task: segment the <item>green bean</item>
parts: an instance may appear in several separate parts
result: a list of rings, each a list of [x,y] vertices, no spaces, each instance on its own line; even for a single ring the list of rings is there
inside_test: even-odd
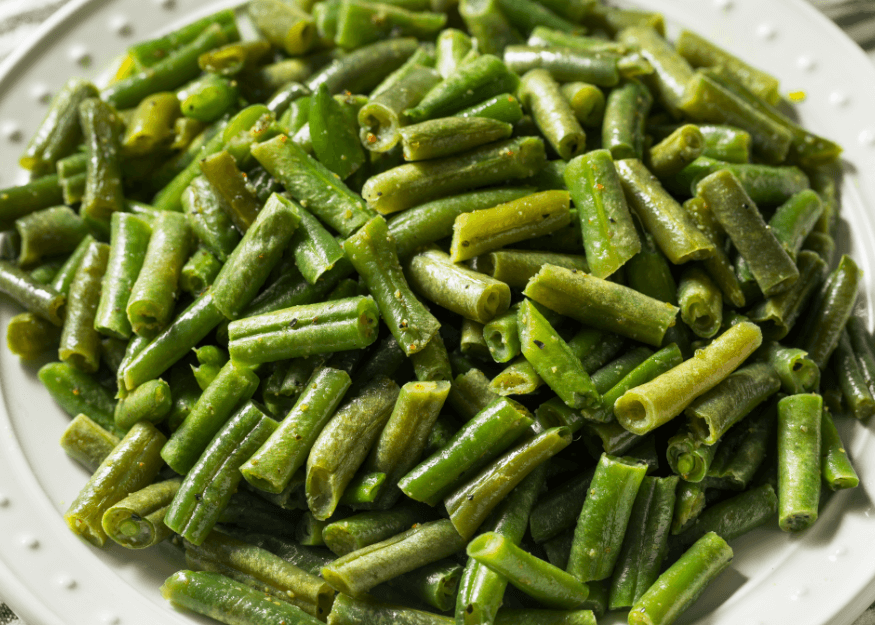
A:
[[[152,484],[132,493],[106,510],[102,519],[102,526],[107,536],[120,545],[132,549],[141,549],[155,545],[170,537],[172,531],[164,525],[163,520],[168,506],[178,490],[182,480],[181,478],[173,478],[168,480]]]
[[[323,622],[290,603],[269,599],[260,591],[215,572],[195,572],[185,570],[175,573],[165,581],[161,588],[162,596],[172,603],[225,622],[232,623],[246,622],[250,623],[285,622],[307,625],[313,625]]]
[[[223,76],[235,76],[245,69],[251,71],[266,60],[271,50],[270,43],[262,39],[252,41],[238,42],[228,44],[216,49],[205,52],[198,57],[198,64],[201,70]]]
[[[543,142],[531,136],[499,142],[477,148],[461,156],[446,157],[425,162],[404,164],[372,177],[363,186],[362,195],[372,208],[383,214],[393,213],[427,201],[475,187],[481,187],[509,180],[525,178],[535,173],[543,164],[545,157]]]
[[[71,253],[88,233],[87,226],[79,216],[66,206],[57,206],[40,210],[19,218],[15,222],[15,228],[20,237],[20,252],[18,256],[18,265],[24,268],[31,268],[48,256]]]
[[[806,307],[809,301],[820,288],[826,275],[827,265],[817,254],[804,250],[798,254],[797,265],[800,275],[795,285],[785,292],[762,301],[748,313],[749,318],[760,325],[766,338],[774,340],[781,340],[790,332],[799,316]]]
[[[552,539],[569,529],[573,529],[577,521],[592,480],[594,467],[583,471],[543,495],[532,509],[528,519],[532,539],[539,543],[543,543]]]
[[[705,137],[697,125],[687,124],[676,129],[667,137],[649,149],[647,155],[648,168],[658,177],[667,177],[678,173],[697,158],[702,155],[705,148]]]
[[[531,113],[535,123],[562,159],[568,160],[582,153],[586,147],[586,136],[577,119],[575,113],[561,91],[559,85],[545,69],[532,69],[522,77],[519,91],[521,102]]]
[[[565,170],[564,178],[578,210],[588,265],[592,274],[598,278],[605,278],[614,273],[642,248],[640,240],[635,230],[617,173],[609,152],[605,150],[597,150],[574,159]]]
[[[750,133],[753,153],[769,165],[783,162],[788,154],[793,137],[790,131],[761,111],[753,107],[751,103],[730,89],[713,75],[699,70],[690,75],[686,87],[686,93],[678,105],[686,116],[697,122],[705,122],[730,125]]]
[[[197,462],[198,458],[225,424],[239,408],[245,404],[254,393],[259,381],[257,376],[249,369],[231,360],[222,369],[219,374],[204,391],[187,417],[171,436],[161,452],[162,457],[168,465],[180,474],[187,474]]]
[[[489,54],[486,54],[460,66],[454,74],[448,77],[431,89],[416,106],[405,111],[406,116],[415,123],[451,114],[496,95],[515,92],[519,84],[519,78],[498,58]]]
[[[406,126],[398,131],[405,161],[419,161],[448,156],[469,150],[491,142],[509,138],[513,127],[505,122],[478,116],[457,116],[429,120],[417,124]]]
[[[506,311],[510,302],[510,291],[508,286],[504,283],[453,263],[448,255],[437,249],[427,249],[413,256],[407,264],[406,274],[413,288],[430,300],[449,310],[482,324],[489,322],[493,317]]]
[[[546,264],[529,282],[524,294],[544,306],[593,327],[627,336],[656,346],[660,344],[668,327],[673,324],[678,309],[670,304],[661,302],[618,284],[597,278],[588,274]]]
[[[417,380],[426,382],[441,381],[452,381],[453,375],[450,358],[442,337],[439,332],[429,342],[423,350],[414,354],[410,358],[414,371]]]
[[[639,600],[657,579],[667,548],[678,478],[674,476],[658,478],[648,476],[644,478],[637,494],[619,558],[611,581],[609,609],[629,607]]]
[[[381,603],[369,598],[354,598],[341,592],[336,600],[328,621],[329,625],[357,625],[365,623],[372,625],[452,625],[452,619],[432,613],[390,604]]]
[[[723,170],[710,175],[701,181],[697,187],[697,193],[705,200],[743,258],[764,294],[768,297],[778,294],[790,288],[799,276],[799,272],[791,258],[776,237],[774,232],[765,223],[755,204],[745,192],[737,178],[731,172]]]
[[[575,23],[554,12],[553,7],[546,6],[542,3],[532,0],[526,0],[522,2],[514,2],[510,0],[498,0],[498,5],[512,25],[522,32],[526,33],[531,31],[538,26],[547,27],[571,33],[579,28]]]
[[[296,204],[277,194],[273,194],[221,269],[211,289],[215,306],[229,319],[237,319],[254,298],[283,253],[300,221],[300,211]]]
[[[781,381],[782,390],[788,394],[814,392],[820,385],[820,370],[802,349],[783,346],[776,342],[770,341],[762,346],[754,357],[766,361],[775,369]]]
[[[82,214],[96,220],[108,220],[112,212],[123,210],[124,201],[119,160],[119,131],[120,123],[113,108],[108,104],[95,98],[83,100],[79,108],[80,123],[82,127],[88,156],[87,180],[81,208]]]
[[[468,543],[467,552],[469,556],[505,577],[517,588],[549,607],[561,609],[572,609],[579,608],[588,595],[588,587],[564,571],[529,554],[506,538],[493,532],[486,532]]]
[[[683,30],[676,41],[677,52],[682,56],[694,67],[703,67],[720,66],[735,79],[772,105],[776,105],[780,102],[779,81],[769,74],[751,66],[735,56],[696,34],[687,30]]]
[[[515,124],[521,120],[523,116],[523,112],[519,101],[516,97],[509,93],[504,93],[486,99],[479,103],[463,109],[455,113],[456,116],[463,117],[483,117],[511,124]]]
[[[441,77],[446,78],[454,73],[462,63],[467,54],[472,50],[473,45],[471,37],[465,32],[452,28],[447,28],[438,35],[436,42],[436,61],[435,66]]]
[[[318,160],[342,179],[346,179],[361,167],[366,159],[366,154],[359,139],[356,121],[358,110],[346,102],[339,101],[330,95],[326,85],[321,85],[313,96],[309,110],[309,125],[313,150]]]
[[[671,526],[671,535],[692,536],[693,532],[685,533],[696,524],[706,505],[706,494],[707,484],[703,482],[692,483],[681,480],[677,488],[676,497]],[[692,539],[689,544],[696,540]]]
[[[653,67],[653,74],[649,78],[655,96],[672,115],[677,116],[681,109],[687,83],[693,78],[693,71],[689,64],[667,43],[656,29],[645,26],[632,26],[623,30],[618,37],[620,42],[639,50],[644,59]]]
[[[199,20],[190,23],[161,37],[140,42],[128,48],[128,53],[138,67],[148,67],[157,63],[173,51],[194,40],[210,25],[217,24],[224,26],[233,24],[235,19],[234,10],[227,9],[217,12]]]
[[[489,385],[489,389],[500,396],[517,395],[525,395],[534,393],[544,384],[544,380],[540,377],[535,369],[522,354],[513,360],[506,368],[495,376]]]
[[[450,559],[444,559],[395,578],[387,582],[391,587],[423,603],[427,606],[443,612],[450,610],[454,607],[460,578],[462,571],[462,566]]]
[[[707,176],[718,171],[727,170],[736,176],[747,194],[759,206],[773,206],[782,204],[798,193],[809,187],[809,182],[805,173],[797,167],[742,163],[738,164],[724,162],[701,156],[695,160],[674,176],[664,180],[672,191],[683,195],[696,193],[698,183]]]
[[[875,413],[875,401],[869,387],[853,349],[847,332],[843,330],[838,344],[831,358],[832,369],[835,373],[846,405],[851,414],[859,420],[865,420]]]
[[[828,277],[810,306],[805,325],[801,328],[799,346],[806,351],[821,371],[825,368],[831,354],[838,344],[843,329],[849,319],[856,300],[862,272],[848,255],[843,255],[837,267]]]
[[[194,233],[203,245],[213,253],[220,261],[225,262],[240,241],[240,234],[235,228],[229,215],[232,211],[225,209],[227,202],[204,176],[196,176],[182,194],[180,201]]]
[[[143,156],[154,153],[167,147],[174,139],[174,125],[181,112],[179,102],[176,95],[171,92],[160,92],[146,97],[139,103],[126,127],[124,135],[120,142],[120,147],[123,154],[131,156]]]
[[[614,404],[614,414],[623,427],[639,435],[646,433],[678,415],[698,397],[713,388],[730,375],[762,342],[762,334],[758,327],[748,322],[742,322],[730,328],[697,353],[697,357],[686,361],[646,383],[625,392]]]
[[[534,47],[519,45],[509,45],[504,50],[503,60],[512,71],[521,74],[535,68],[546,69],[558,82],[585,82],[602,87],[612,87],[618,84],[620,77],[617,63],[618,55],[600,53],[567,47]]]
[[[7,188],[0,190],[0,229],[8,230],[14,227],[15,220],[35,211],[61,204],[64,200],[58,175],[52,174],[40,177],[24,185]]]
[[[361,199],[339,180],[335,176],[331,171],[307,154],[284,135],[279,136],[253,147],[252,153],[265,169],[284,185],[289,193],[312,213],[344,236],[348,236],[370,219],[370,214],[362,204]]]
[[[341,3],[338,13],[335,41],[337,45],[346,48],[354,48],[383,39],[389,36],[411,36],[430,41],[445,26],[446,18],[444,14],[421,11],[414,12],[388,3],[377,7],[372,4],[358,0],[345,0]]]
[[[441,326],[412,293],[402,273],[397,254],[385,220],[378,216],[373,219],[354,235],[346,240],[343,245],[345,253],[361,276],[377,302],[384,321],[402,349],[408,356],[423,349]]]
[[[468,422],[482,410],[500,397],[490,390],[489,380],[479,369],[473,368],[466,372],[458,374],[452,383],[452,387],[448,399],[450,404],[454,411]]]
[[[225,318],[213,304],[211,294],[207,292],[196,300],[187,308],[177,316],[171,324],[153,340],[143,347],[120,372],[127,390],[131,390],[142,383],[159,376],[181,358]]]
[[[261,209],[261,203],[251,189],[247,186],[246,177],[238,168],[233,157],[226,149],[201,159],[199,163],[201,170],[219,199],[217,203],[238,230],[244,234],[252,225]]]
[[[577,119],[581,125],[587,128],[601,126],[605,113],[606,101],[603,92],[596,86],[581,82],[572,82],[561,85],[561,90],[571,107]]]
[[[817,394],[800,394],[786,397],[778,402],[778,479],[779,525],[785,532],[799,532],[811,526],[817,520],[821,481],[821,423],[823,408],[823,399]]]
[[[303,465],[314,442],[338,405],[350,383],[349,377],[345,372],[327,368],[319,368],[312,376],[292,409],[269,439],[240,468],[244,478],[255,487],[274,493],[281,493],[290,482],[294,473]]]
[[[456,219],[450,251],[453,262],[469,259],[496,248],[528,238],[551,232],[568,224],[571,216],[568,208],[570,200],[568,193],[561,191],[545,191],[487,209],[459,215]]]
[[[629,624],[634,625],[669,625],[691,604],[695,601],[713,579],[730,564],[733,552],[724,539],[712,532],[702,537],[676,562],[664,572],[644,594],[633,605],[629,613]]]
[[[687,482],[695,483],[700,482],[705,478],[714,457],[719,448],[717,444],[709,445],[695,434],[692,428],[682,426],[675,435],[668,439],[666,456],[672,471],[681,477]]]
[[[276,422],[266,416],[251,403],[245,403],[218,431],[199,458],[191,464],[182,485],[171,503],[163,521],[168,527],[196,546],[204,542],[236,488],[242,476],[237,469],[268,437],[276,427]]]
[[[690,420],[690,428],[698,439],[709,445],[714,445],[726,432],[732,426],[749,413],[760,403],[779,390],[781,386],[780,378],[770,363],[764,362],[747,365],[730,374],[717,385],[694,400],[685,411]]]
[[[825,406],[822,412],[821,429],[821,447],[820,451],[821,465],[821,471],[824,482],[834,491],[849,488],[855,488],[859,483],[859,479],[855,470],[849,459],[845,448],[828,409]]]
[[[44,352],[51,349],[57,349],[62,330],[52,323],[30,312],[25,312],[14,316],[10,319],[7,327],[6,338],[7,346],[12,353],[25,360],[34,360]]]
[[[63,324],[65,309],[66,297],[50,285],[43,285],[14,265],[6,261],[0,261],[0,292],[7,295],[30,312],[58,326]]]
[[[865,378],[870,389],[875,388],[875,351],[873,351],[873,340],[866,326],[866,322],[860,316],[851,316],[845,326],[854,353],[861,371]],[[810,388],[806,388],[805,391],[810,391]]]
[[[522,37],[508,21],[498,5],[497,0],[478,1],[474,0],[462,0],[459,7],[459,11],[472,37],[477,39],[479,49],[488,54],[500,54],[506,45],[523,42]]]
[[[444,497],[454,486],[458,485],[462,477],[476,472],[512,445],[533,422],[531,415],[523,406],[509,399],[498,398],[482,409],[453,436],[445,447],[420,463],[400,479],[398,483],[401,490],[410,498],[433,505]]]
[[[159,451],[166,438],[149,423],[143,422],[134,425],[109,455],[105,458],[64,514],[64,518],[71,530],[96,546],[103,547],[107,536],[101,523],[104,513],[114,504],[149,484],[157,474],[161,466]]]
[[[90,373],[97,372],[100,360],[100,336],[93,326],[100,296],[100,283],[106,270],[109,253],[109,245],[93,242],[86,252],[77,270],[70,288],[69,301],[61,335],[58,353],[60,360],[68,362],[77,368]]]
[[[341,557],[322,569],[322,575],[332,586],[351,596],[360,596],[378,584],[450,555],[464,546],[465,542],[448,520],[439,520],[415,526],[411,529],[381,542],[370,545]]]
[[[365,460],[390,415],[399,392],[397,385],[386,377],[378,377],[343,405],[324,426],[313,444],[307,459],[307,472],[306,491],[309,508],[318,520],[328,519],[334,511],[343,492],[359,467]]]
[[[54,97],[44,118],[19,160],[19,165],[24,169],[29,170],[35,178],[53,170],[56,163],[74,151],[82,136],[78,112],[79,104],[86,99],[96,97],[98,92],[91,83],[80,79],[69,79]]]
[[[721,291],[705,271],[698,267],[687,267],[682,273],[678,288],[678,296],[681,318],[693,331],[696,335],[702,338],[712,338],[720,329],[723,319],[723,303]]]
[[[645,227],[652,235],[660,249],[673,264],[681,264],[691,260],[703,260],[713,255],[715,247],[703,233],[696,228],[695,222],[665,190],[640,161],[633,159],[625,159],[616,163],[617,170],[630,205]]]
[[[297,5],[290,5],[274,0],[255,0],[248,5],[248,13],[259,30],[273,45],[283,49],[292,56],[306,53],[312,46],[316,32],[315,24],[311,16]]]
[[[118,444],[121,439],[105,429],[85,414],[79,414],[67,425],[60,439],[60,445],[68,455],[93,473]]]
[[[395,239],[398,255],[402,259],[409,257],[416,248],[436,241],[451,234],[455,218],[462,213],[488,208],[526,196],[532,191],[526,188],[501,187],[479,191],[475,191],[432,201],[415,207],[393,216],[389,221],[389,231]]]
[[[748,132],[730,126],[707,124],[698,124],[699,129],[703,136],[704,142],[704,148],[702,152],[702,156],[729,163],[748,163],[750,159],[751,136]]]
[[[568,572],[582,582],[595,581],[610,577],[621,552],[621,546],[632,511],[636,496],[646,472],[646,466],[604,454],[600,458],[576,526],[567,568]]]
[[[402,504],[389,510],[376,512],[363,512],[329,524],[323,529],[323,536],[326,543],[331,550],[339,556],[342,556],[389,538],[409,528],[422,517],[422,510],[411,504]]]
[[[96,312],[94,326],[101,333],[118,338],[130,338],[132,331],[132,327],[126,313],[127,306],[132,289],[143,265],[151,235],[151,226],[145,221],[133,215],[124,213],[114,213],[111,219],[111,245],[106,269],[101,286],[99,305]]]
[[[602,144],[615,160],[635,158],[641,161],[644,157],[645,125],[646,119],[653,102],[653,98],[646,86],[638,80],[628,80],[611,90],[606,100],[602,130]]]
[[[211,286],[222,267],[222,263],[207,248],[199,247],[191,256],[182,268],[180,276],[180,288],[194,297],[198,297]]]

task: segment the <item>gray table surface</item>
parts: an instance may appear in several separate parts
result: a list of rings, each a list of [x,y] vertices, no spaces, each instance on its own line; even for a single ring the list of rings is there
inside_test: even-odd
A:
[[[0,60],[6,56],[21,43],[45,20],[53,13],[65,4],[69,0],[0,0]],[[875,64],[875,0],[809,0],[835,22],[866,51]],[[26,625],[3,602],[0,596],[0,625]],[[875,603],[853,624],[856,625],[875,625]]]

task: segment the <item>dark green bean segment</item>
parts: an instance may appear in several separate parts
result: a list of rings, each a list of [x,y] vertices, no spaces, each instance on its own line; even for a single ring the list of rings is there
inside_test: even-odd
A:
[[[359,597],[378,584],[453,554],[465,545],[465,539],[457,533],[450,521],[443,519],[422,524],[388,539],[354,551],[336,560],[322,569],[322,575],[330,584],[345,594]]]
[[[542,431],[534,436],[525,440],[490,463],[482,471],[445,498],[444,504],[454,526],[459,533],[468,538],[472,537],[490,514],[513,489],[534,470],[569,445],[571,441],[571,431],[564,427],[553,427]]]
[[[634,158],[640,160],[644,160],[645,122],[653,102],[653,97],[645,85],[637,80],[630,80],[611,90],[606,100],[602,130],[602,144],[604,149],[608,150],[615,160]]]
[[[130,295],[144,262],[151,233],[151,226],[145,221],[137,216],[125,213],[114,213],[111,219],[111,244],[106,273],[103,278],[100,296],[100,303],[96,312],[94,325],[97,330],[104,334],[118,338],[129,338],[133,332],[126,311]]]
[[[78,110],[80,102],[98,95],[96,88],[89,82],[79,79],[70,79],[53,98],[45,117],[31,139],[24,153],[19,160],[20,166],[38,176],[51,172],[58,160],[72,153],[82,137]]]
[[[781,380],[770,363],[760,362],[747,365],[735,371],[713,388],[695,400],[685,411],[690,420],[690,427],[694,434],[707,445],[714,445],[736,423],[749,413],[760,403],[781,389]]]
[[[423,518],[423,510],[415,505],[407,504],[401,504],[386,511],[363,512],[326,525],[323,530],[323,537],[328,547],[339,557],[387,539],[408,529]]]
[[[647,160],[648,168],[658,177],[670,176],[679,172],[702,154],[705,148],[705,138],[697,125],[688,124],[678,128],[662,141],[650,148],[647,154]]]
[[[715,247],[709,240],[696,226],[695,222],[667,192],[639,160],[633,159],[625,159],[616,163],[617,171],[631,207],[653,237],[660,249],[673,264],[681,264],[691,260],[703,260],[713,255]]]
[[[646,465],[631,462],[624,459],[602,454],[578,519],[567,567],[567,571],[583,582],[602,580],[610,577],[621,552],[621,546],[632,512],[636,496],[646,472]]]
[[[194,297],[200,296],[211,286],[222,267],[222,263],[206,248],[200,247],[191,256],[181,270],[180,279],[180,288]]]
[[[390,36],[413,36],[431,41],[446,23],[446,14],[421,11],[410,11],[403,7],[387,3],[376,6],[362,0],[343,0],[338,11],[337,32],[334,39],[337,45],[346,48],[357,48],[363,45],[384,39]]]
[[[781,381],[782,390],[789,395],[800,393],[813,392],[820,386],[821,372],[817,366],[802,349],[787,347],[773,341],[768,341],[760,349],[753,357],[769,362],[775,370]]]
[[[7,188],[0,190],[0,226],[4,230],[12,229],[15,220],[35,211],[64,203],[64,197],[61,186],[62,182],[57,175],[52,174],[37,178],[25,185]]]
[[[62,331],[58,353],[60,360],[67,362],[84,371],[92,373],[97,371],[100,361],[100,336],[95,327],[95,318],[100,298],[101,282],[106,271],[109,254],[109,245],[93,241],[86,252],[77,270],[70,288],[68,303]]]
[[[831,358],[831,369],[838,381],[838,385],[844,400],[844,404],[852,415],[859,420],[865,421],[875,413],[875,401],[860,366],[859,361],[854,352],[847,332],[843,330],[838,344]]]
[[[305,85],[312,90],[317,89],[323,82],[327,84],[330,92],[336,94],[346,90],[352,93],[367,93],[375,87],[387,76],[402,65],[418,48],[419,42],[412,38],[390,38],[390,39],[362,47],[332,62],[311,76]]]
[[[64,518],[71,530],[96,546],[102,547],[107,539],[102,523],[103,514],[114,504],[151,483],[161,467],[160,449],[166,440],[165,436],[148,423],[142,422],[134,426],[97,469],[64,514]]]
[[[329,625],[362,625],[366,623],[370,625],[453,625],[452,619],[431,612],[427,612],[392,604],[382,603],[366,597],[355,598],[341,592],[335,602],[327,621]]]
[[[271,43],[283,49],[290,55],[299,55],[307,52],[312,45],[316,31],[312,17],[297,5],[288,5],[277,0],[254,0],[248,4],[248,13],[258,28]]]
[[[544,316],[530,300],[526,299],[520,304],[518,314],[518,328],[522,354],[544,380],[569,407],[576,409],[595,406],[600,400],[600,396],[587,372],[566,342],[561,338]]]
[[[509,93],[505,93],[494,96],[474,105],[457,112],[456,115],[462,117],[484,117],[511,124],[515,124],[521,120],[523,116],[523,112],[519,100]]]
[[[675,621],[677,617],[695,601],[704,590],[730,563],[734,554],[724,539],[712,532],[702,537],[656,580],[652,586],[634,603],[629,613],[629,625],[669,625]]]
[[[611,581],[609,608],[614,609],[631,606],[642,597],[657,579],[667,547],[678,482],[677,476],[662,478],[646,476],[643,480],[636,497],[620,556]]]
[[[204,391],[187,417],[171,436],[167,443],[161,451],[161,456],[170,467],[181,474],[186,474],[195,464],[210,442],[232,416],[255,392],[259,379],[250,369],[231,360],[222,369],[218,375]]]
[[[445,308],[482,324],[488,323],[496,316],[506,311],[510,303],[510,289],[506,284],[460,265],[453,263],[449,255],[437,249],[427,249],[413,256],[406,265],[406,275],[413,289],[429,300]]]
[[[800,333],[799,346],[806,351],[817,366],[823,372],[831,354],[838,344],[843,329],[851,315],[852,310],[857,298],[862,272],[849,256],[843,255],[837,267],[827,278],[809,309],[805,324]]]
[[[334,512],[344,491],[367,456],[389,418],[399,393],[399,388],[393,381],[383,376],[376,378],[357,395],[340,407],[323,428],[314,442],[307,459],[307,469],[306,490],[308,506],[318,520],[328,519]]]
[[[550,309],[573,318],[587,325],[642,341],[655,346],[660,346],[667,329],[674,324],[678,309],[670,304],[658,301],[627,287],[581,272],[546,264],[529,282],[524,292],[526,296]]]
[[[822,414],[821,427],[821,448],[820,452],[822,477],[827,486],[833,491],[848,488],[854,488],[859,485],[859,478],[849,458],[839,433],[828,409],[824,407]]]
[[[248,457],[263,444],[276,427],[276,423],[251,403],[245,403],[226,423],[222,424],[198,458],[193,459],[182,485],[171,503],[164,520],[166,526],[195,545],[202,544],[207,537],[227,505],[242,478],[239,468]]]
[[[489,387],[489,379],[478,369],[472,368],[463,373],[459,373],[452,383],[452,387],[448,399],[451,406],[463,419],[470,420],[490,404],[497,399],[498,395],[492,392]]]
[[[547,607],[562,609],[572,609],[579,608],[588,596],[588,587],[566,572],[528,553],[503,536],[492,532],[485,532],[470,542],[467,548],[468,555],[494,571],[508,578],[511,584],[523,592],[531,596]]]
[[[809,528],[817,520],[821,481],[821,427],[823,400],[818,394],[800,394],[786,397],[778,402],[778,479],[779,525],[783,531],[797,532]]]
[[[544,164],[546,157],[542,140],[535,137],[521,137],[479,147],[462,155],[446,157],[425,162],[404,164],[369,178],[362,189],[362,196],[371,208],[382,214],[390,214],[425,202],[473,188],[483,187],[511,180],[526,178],[535,174]]]
[[[328,169],[309,155],[285,135],[281,135],[252,147],[252,154],[271,175],[284,185],[287,191],[308,210],[342,235],[349,236],[369,219],[370,215],[358,195],[354,193]]]
[[[385,473],[387,482],[382,499],[386,501],[394,501],[401,494],[395,486],[419,461],[428,440],[428,435],[437,419],[449,393],[451,384],[447,380],[437,382],[409,382],[402,387],[391,414],[365,464],[366,470]]]
[[[164,525],[163,520],[166,510],[179,488],[183,478],[172,478],[165,481],[154,483],[129,495],[108,509],[103,515],[102,524],[104,531],[115,542],[130,549],[140,549],[155,545],[170,537],[172,531]]]
[[[512,132],[512,126],[505,122],[478,116],[469,117],[450,117],[435,119],[404,127],[399,130],[404,159],[408,161],[419,161],[448,156],[469,150],[491,142],[509,138]]]
[[[120,123],[112,106],[95,98],[82,101],[79,108],[80,123],[82,127],[88,156],[86,189],[82,201],[81,210],[83,215],[98,220],[107,220],[113,212],[123,210],[124,204],[119,156],[119,131]]]
[[[582,126],[586,128],[597,127],[602,123],[604,117],[606,102],[604,94],[598,87],[587,83],[579,82],[573,82],[562,85],[560,89],[570,105],[575,116]]]
[[[515,288],[524,288],[528,282],[543,266],[548,264],[588,272],[589,268],[586,258],[581,255],[562,254],[529,250],[499,249],[471,260],[470,264],[476,271],[487,274]]]
[[[139,274],[131,289],[127,307],[127,315],[134,332],[138,334],[151,335],[157,334],[170,322],[180,274],[183,266],[188,258],[192,239],[190,225],[184,215],[166,211],[161,213],[152,226],[152,233]]]
[[[46,257],[70,253],[75,249],[88,233],[88,229],[84,221],[67,206],[56,206],[31,213],[16,220],[15,228],[21,238],[18,265],[25,268],[34,267]]]
[[[410,359],[414,369],[414,373],[417,380],[428,382],[437,381],[452,381],[453,373],[449,355],[442,337],[439,332],[429,342],[423,350],[412,355]]]
[[[27,273],[8,261],[0,261],[0,291],[30,312],[58,326],[62,325],[64,321],[66,297],[50,285],[45,285],[39,282]]]
[[[673,471],[687,482],[696,483],[700,482],[705,478],[714,457],[719,448],[717,444],[709,445],[696,436],[689,428],[682,426],[675,435],[670,438],[667,444],[667,450],[666,454],[669,465]]]
[[[111,392],[92,376],[64,362],[50,362],[39,369],[38,377],[61,408],[71,417],[81,414],[86,414],[102,427],[113,433],[117,433],[113,418],[115,403]]]
[[[542,68],[549,72],[557,81],[564,82],[582,81],[602,87],[612,87],[618,84],[620,76],[617,64],[618,55],[604,54],[567,47],[535,47],[514,45],[506,47],[503,58],[508,67],[521,75],[534,68]]]
[[[371,220],[354,235],[346,240],[343,245],[345,253],[364,281],[379,306],[381,316],[401,348],[408,356],[422,350],[441,327],[438,321],[413,294],[404,277],[392,239],[385,220],[378,216]]]
[[[247,185],[247,178],[239,169],[233,156],[227,150],[223,150],[200,160],[199,165],[204,175],[220,198],[219,205],[224,210],[235,226],[241,233],[245,233],[253,223],[262,207],[255,194]]]
[[[729,171],[718,171],[702,180],[697,187],[697,194],[704,199],[746,262],[764,295],[769,297],[787,290],[795,283],[799,276],[799,272],[791,258],[776,237],[772,229],[767,226],[756,205],[745,192],[737,178]]]
[[[273,493],[280,493],[288,486],[294,473],[305,464],[307,455],[325,423],[329,420],[342,399],[350,383],[349,375],[343,371],[324,367],[317,370],[307,382],[292,409],[269,439],[240,467],[244,478],[255,487]]]
[[[871,390],[875,387],[875,349],[872,337],[866,326],[866,322],[859,316],[851,316],[846,324],[846,328],[853,352],[858,362],[859,368]],[[810,391],[810,387],[803,390]]]
[[[201,243],[215,255],[220,261],[225,262],[240,241],[240,235],[229,215],[230,210],[225,210],[227,203],[205,176],[195,176],[182,194],[180,201],[184,212],[187,216],[192,230]]]
[[[398,485],[408,497],[434,505],[456,485],[463,476],[473,474],[512,445],[533,422],[531,415],[523,406],[514,401],[504,398],[498,398],[482,409],[452,437],[446,446],[416,466],[399,481]]]
[[[587,262],[591,273],[598,278],[607,278],[621,267],[641,249],[641,243],[635,229],[617,172],[610,154],[606,149],[589,152],[571,161],[566,168],[563,176],[578,210]]]

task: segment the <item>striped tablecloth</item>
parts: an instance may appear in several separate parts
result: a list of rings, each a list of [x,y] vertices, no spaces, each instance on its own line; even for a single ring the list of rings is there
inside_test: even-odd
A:
[[[69,0],[0,0],[0,59],[5,57],[55,11],[65,4]],[[809,0],[832,19],[869,54],[875,64],[875,0]],[[3,603],[0,596],[0,625],[25,625],[22,621]],[[875,625],[875,605],[872,605],[854,625]]]

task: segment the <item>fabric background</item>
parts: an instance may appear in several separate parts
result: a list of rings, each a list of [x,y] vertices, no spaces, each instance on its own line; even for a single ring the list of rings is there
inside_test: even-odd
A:
[[[54,12],[64,5],[69,0],[0,0],[0,60],[6,56]],[[866,51],[875,64],[875,0],[809,0],[835,22]],[[0,625],[25,625],[3,602],[0,596]],[[872,605],[853,625],[875,625],[875,605]]]

